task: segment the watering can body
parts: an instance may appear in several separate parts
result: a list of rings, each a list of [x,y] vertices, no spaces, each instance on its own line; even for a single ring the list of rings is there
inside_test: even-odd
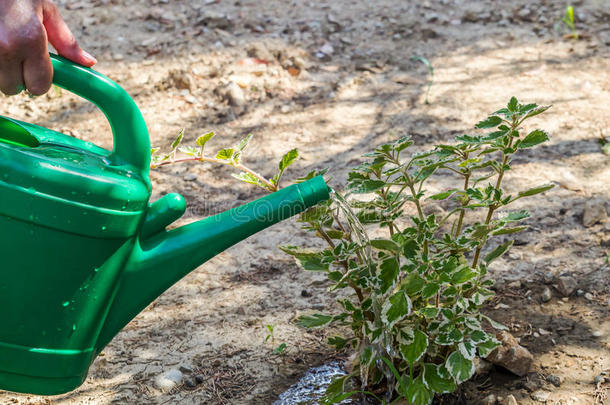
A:
[[[54,83],[95,103],[109,119],[114,134],[114,147],[112,152],[83,141],[41,127],[0,116],[0,256],[3,260],[0,283],[0,389],[37,394],[60,394],[76,388],[85,380],[90,364],[115,334],[160,294],[199,265],[227,248],[266,227],[296,214],[328,197],[328,189],[321,177],[288,187],[240,207],[170,231],[164,228],[185,212],[185,200],[177,194],[170,194],[151,204],[149,200],[151,189],[148,175],[150,147],[146,125],[137,107],[125,91],[105,76],[53,55]]]

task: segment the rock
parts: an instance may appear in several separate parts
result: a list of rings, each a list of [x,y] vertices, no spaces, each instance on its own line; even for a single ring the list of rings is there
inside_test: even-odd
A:
[[[475,367],[475,374],[480,375],[485,375],[491,372],[492,368],[493,368],[493,364],[486,360],[479,357],[475,357],[474,361]]]
[[[334,52],[334,47],[329,42],[325,42],[320,48],[318,51],[318,52],[328,56],[332,56]]]
[[[197,176],[193,173],[188,173],[184,176],[184,180],[187,181],[193,181],[197,179]]]
[[[604,334],[602,332],[598,330],[599,331],[594,331],[592,334],[592,336],[598,338],[596,337],[600,337]]]
[[[551,272],[545,272],[543,275],[543,280],[545,284],[552,284],[555,280],[555,275]]]
[[[546,287],[545,287],[542,292],[541,296],[542,302],[547,302],[551,300],[552,296],[552,294],[550,288]]]
[[[178,369],[171,369],[165,373],[160,375],[155,378],[155,386],[160,389],[164,391],[169,391],[178,385],[182,381],[183,375]]]
[[[577,284],[576,280],[572,277],[563,275],[558,278],[558,284],[557,288],[560,293],[566,297],[567,297],[573,293],[576,288]]]
[[[541,336],[551,335],[549,334],[551,334],[551,332],[541,328],[540,327],[538,331]]]
[[[606,379],[601,375],[596,375],[593,381],[596,385],[601,383]]]
[[[171,86],[181,90],[187,90],[191,91],[194,86],[192,77],[189,73],[184,70],[179,69],[170,70],[168,74],[168,82]]]
[[[517,289],[521,288],[521,282],[520,280],[516,280],[507,284],[507,287],[513,289]]]
[[[550,392],[542,390],[537,390],[539,391],[536,391],[531,394],[531,398],[537,401],[542,402],[546,402],[548,399],[550,395]]]
[[[307,298],[312,296],[312,294],[308,291],[304,289],[301,292],[301,297]]]
[[[239,85],[232,81],[226,86],[225,92],[225,96],[231,105],[238,106],[242,106],[246,104],[246,99],[243,91]]]
[[[481,404],[484,405],[495,405],[496,403],[496,397],[494,394],[490,394],[482,400]]]
[[[201,11],[197,25],[204,25],[211,29],[218,28],[224,30],[228,30],[232,28],[234,24],[231,18],[226,15],[207,10],[201,10]]]
[[[588,301],[592,301],[594,298],[593,294],[592,294],[589,292],[588,292],[584,294],[584,298],[588,300]]]
[[[546,380],[552,384],[556,387],[560,387],[562,382],[562,380],[560,376],[550,374],[546,376]]]
[[[605,222],[607,216],[605,204],[605,201],[601,199],[589,199],[585,204],[583,214],[583,225],[586,227],[590,227],[594,225],[599,222],[600,223]]]
[[[184,382],[184,383],[188,388],[192,388],[196,387],[197,384],[195,380],[191,378],[186,378]]]
[[[511,394],[506,397],[503,402],[502,405],[518,405],[518,404],[514,396]]]
[[[533,361],[533,356],[528,350],[519,344],[516,338],[506,331],[501,331],[495,337],[502,343],[500,347],[496,348],[487,358],[487,360],[496,365],[500,366],[521,377],[527,374]]]
[[[195,381],[198,385],[199,384],[203,383],[204,379],[203,375],[196,375],[195,377]]]

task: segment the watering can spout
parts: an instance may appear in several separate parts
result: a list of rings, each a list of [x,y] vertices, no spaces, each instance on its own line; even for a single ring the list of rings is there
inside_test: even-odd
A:
[[[267,227],[297,214],[314,205],[329,198],[329,189],[322,177],[318,176],[305,182],[293,185],[244,205],[188,225],[167,231],[163,229],[165,225],[179,217],[184,211],[184,200],[176,195],[167,196],[151,206],[142,230],[140,240],[128,262],[117,292],[99,337],[95,351],[99,352],[129,321],[167,289],[195,268],[231,246]]]

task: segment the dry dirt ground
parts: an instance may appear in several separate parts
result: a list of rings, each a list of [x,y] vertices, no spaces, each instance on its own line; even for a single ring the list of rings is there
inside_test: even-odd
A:
[[[602,153],[598,139],[610,136],[610,0],[574,1],[580,40],[566,39],[556,26],[565,9],[564,1],[366,0],[308,1],[256,0],[59,0],[64,15],[85,48],[100,59],[97,68],[124,86],[142,109],[154,145],[166,148],[182,127],[187,144],[209,129],[218,133],[209,148],[231,145],[250,132],[255,134],[245,160],[252,168],[271,176],[282,153],[297,146],[302,157],[287,175],[296,177],[314,168],[330,167],[330,184],[340,189],[348,169],[358,163],[361,155],[383,142],[411,133],[419,150],[473,130],[474,123],[504,105],[513,94],[523,101],[554,106],[532,124],[549,131],[551,142],[520,157],[507,181],[508,187],[554,182],[557,187],[522,204],[532,212],[529,231],[519,236],[512,252],[496,263],[491,276],[497,280],[498,296],[486,311],[507,324],[536,357],[533,372],[522,379],[497,370],[467,384],[464,403],[477,404],[491,393],[504,397],[512,393],[520,404],[606,404],[610,369],[609,206],[610,157]],[[73,393],[47,398],[1,392],[0,403],[52,404],[269,404],[308,368],[326,362],[335,355],[325,344],[326,331],[302,331],[293,321],[302,312],[334,309],[322,274],[303,272],[275,246],[279,244],[306,244],[310,239],[292,219],[262,232],[214,258],[171,288],[117,335],[91,367],[87,381]],[[264,193],[230,178],[230,168],[183,164],[153,171],[154,199],[168,192],[182,192],[189,204],[187,214],[179,223],[189,222],[248,201]],[[110,128],[96,108],[62,90],[34,100],[24,96],[1,98],[0,114],[34,122],[111,148]],[[156,376],[180,367],[191,383],[163,392],[154,386]],[[556,288],[558,275],[572,275],[579,285],[571,296],[563,298]],[[426,57],[435,69],[428,105],[424,103],[429,70],[412,56]],[[275,326],[274,343],[265,342],[267,324]],[[286,356],[277,356],[271,351],[282,342],[287,345]],[[541,297],[546,286],[553,297],[544,303]]]

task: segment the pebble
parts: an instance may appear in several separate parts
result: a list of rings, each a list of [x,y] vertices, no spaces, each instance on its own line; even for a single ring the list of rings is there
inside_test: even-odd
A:
[[[196,175],[193,173],[188,173],[184,176],[184,180],[187,181],[193,181],[197,179],[197,175]]]
[[[546,402],[548,399],[550,395],[550,392],[542,390],[537,390],[539,391],[536,391],[531,394],[531,398],[537,401],[542,402]]]
[[[551,290],[547,287],[546,286],[543,290],[541,297],[541,298],[543,302],[547,302],[551,300],[552,296]]]
[[[594,225],[599,222],[604,222],[607,216],[605,202],[603,199],[596,198],[598,199],[589,199],[585,204],[583,215],[583,225],[586,227],[590,227]]]
[[[502,331],[497,334],[496,338],[503,344],[488,355],[487,360],[496,365],[498,365],[521,377],[527,374],[533,361],[533,356],[526,348],[520,345],[517,339],[508,332]]]
[[[493,394],[491,394],[489,395],[483,399],[482,404],[485,405],[495,405],[496,403],[496,396]]]
[[[195,380],[191,378],[186,378],[184,382],[185,385],[189,388],[194,388],[197,384]]]
[[[592,294],[589,292],[588,292],[584,294],[584,298],[588,300],[588,301],[592,301],[594,298],[593,294]]]
[[[515,398],[512,394],[509,394],[505,399],[503,403],[503,405],[518,405],[518,404]]]
[[[600,331],[594,331],[592,334],[593,337],[600,337],[602,336],[602,332]]]
[[[203,375],[196,375],[195,378],[196,383],[199,384],[203,383],[204,379]]]
[[[160,375],[155,378],[155,386],[160,389],[164,391],[169,391],[178,385],[182,381],[183,375],[178,369],[171,369],[165,373]]]
[[[226,86],[226,97],[230,104],[236,106],[242,106],[246,103],[246,99],[243,91],[239,85],[232,81]]]
[[[550,374],[546,376],[546,380],[552,384],[556,387],[560,387],[562,382],[562,380],[560,376]]]
[[[569,276],[565,276],[563,275],[558,278],[558,285],[557,287],[559,292],[566,297],[572,294],[575,290],[577,285],[577,282],[573,277]]]

